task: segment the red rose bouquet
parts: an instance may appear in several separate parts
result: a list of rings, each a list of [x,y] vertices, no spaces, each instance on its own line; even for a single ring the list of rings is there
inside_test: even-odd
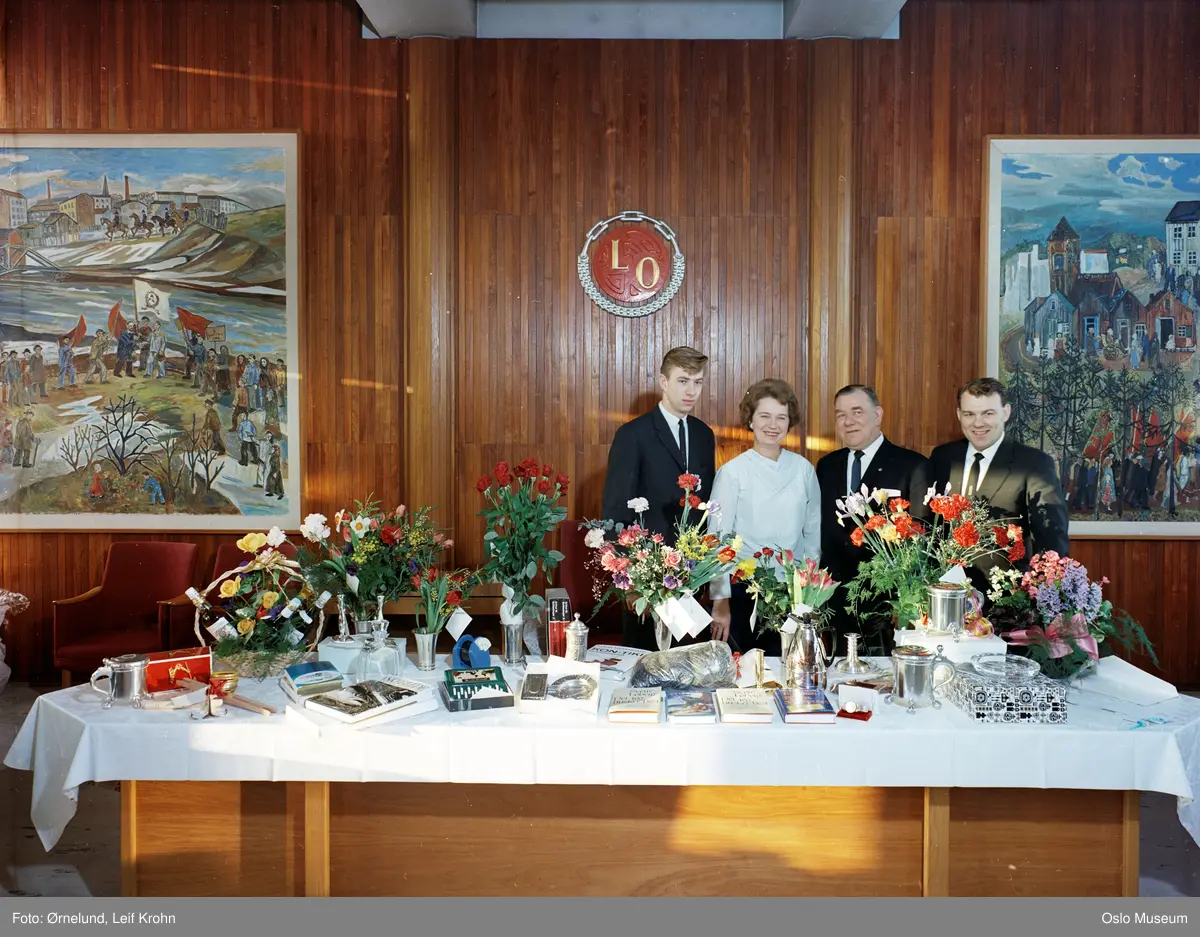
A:
[[[479,515],[485,518],[487,529],[484,538],[490,558],[479,573],[481,578],[499,581],[506,588],[506,608],[502,608],[502,617],[520,616],[529,606],[538,611],[545,605],[544,597],[530,594],[530,586],[540,567],[545,571],[549,583],[551,571],[563,560],[563,553],[545,548],[544,539],[567,515],[566,506],[559,506],[559,500],[569,489],[569,477],[529,457],[512,469],[507,462],[496,463],[492,475],[479,477],[475,487],[487,503]]]

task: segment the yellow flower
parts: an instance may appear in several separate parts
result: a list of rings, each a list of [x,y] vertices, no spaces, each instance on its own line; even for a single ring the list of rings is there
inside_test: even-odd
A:
[[[237,542],[238,548],[247,553],[255,553],[267,543],[267,538],[265,534],[258,532],[247,534]]]
[[[900,539],[899,534],[894,524],[888,523],[884,527],[880,528],[879,533],[882,539],[891,543],[896,543]]]
[[[752,577],[756,571],[757,565],[756,560],[749,558],[740,562],[737,566],[737,570],[742,572],[743,576],[747,578]]]
[[[241,585],[241,576],[227,579],[222,582],[220,588],[220,596],[223,598],[231,598],[237,593]]]
[[[707,552],[701,540],[700,534],[693,530],[686,530],[678,539],[676,548],[685,558],[697,561],[702,560]]]
[[[273,591],[268,591],[263,594],[261,601],[261,606],[266,609],[272,608],[278,601],[280,597],[280,593]]]
[[[740,551],[743,545],[743,540],[740,536],[736,536],[730,541],[729,546],[735,551]]]
[[[255,623],[251,618],[243,618],[237,622],[237,630],[240,635],[246,635],[253,631]]]

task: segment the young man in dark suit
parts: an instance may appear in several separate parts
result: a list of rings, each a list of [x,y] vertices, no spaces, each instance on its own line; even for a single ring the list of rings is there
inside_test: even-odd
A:
[[[938,446],[931,455],[934,479],[940,493],[949,482],[950,492],[977,497],[990,504],[994,521],[1019,524],[1024,534],[1025,557],[1015,565],[1024,570],[1033,554],[1051,549],[1064,556],[1069,553],[1067,502],[1049,454],[1019,443],[1005,434],[1005,424],[1011,413],[1004,385],[992,378],[977,378],[959,390],[957,413],[965,438]],[[994,566],[1008,562],[1005,558],[993,557],[980,561],[970,575],[977,588],[986,591],[987,573]]]
[[[642,519],[646,528],[673,541],[681,511],[680,500],[683,494],[677,482],[680,475],[689,473],[700,478],[699,496],[706,501],[715,475],[715,439],[710,427],[690,414],[702,392],[708,357],[693,348],[682,346],[669,350],[661,363],[659,382],[662,397],[657,407],[619,427],[611,445],[602,501],[602,517],[628,525],[638,519],[627,503],[635,498],[645,498],[650,504]],[[648,620],[638,618],[627,606],[624,615],[624,644],[655,651],[654,631]]]
[[[839,635],[863,629],[847,608],[847,586],[870,555],[866,549],[854,545],[849,538],[856,526],[852,522],[838,523],[836,501],[865,486],[869,492],[878,488],[885,489],[910,502],[910,514],[921,519],[927,515],[924,499],[931,479],[929,461],[920,453],[897,446],[886,439],[881,430],[883,411],[874,388],[862,385],[848,385],[837,392],[834,399],[836,432],[843,447],[818,461],[816,470],[822,498],[821,536],[821,563],[840,585],[833,599],[834,623]],[[883,627],[884,649],[891,647],[890,628]]]

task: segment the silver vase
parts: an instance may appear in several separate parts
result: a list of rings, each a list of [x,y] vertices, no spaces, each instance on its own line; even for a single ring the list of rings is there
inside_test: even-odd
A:
[[[432,671],[436,669],[436,643],[439,632],[422,632],[418,631],[414,633],[417,649],[417,668],[421,671]]]
[[[351,634],[347,615],[346,598],[344,594],[338,594],[336,598],[338,613],[338,634],[332,638],[332,642],[338,644],[354,644],[355,640]]]

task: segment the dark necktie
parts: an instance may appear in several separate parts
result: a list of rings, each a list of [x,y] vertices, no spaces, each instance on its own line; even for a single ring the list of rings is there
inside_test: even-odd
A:
[[[860,449],[853,452],[854,460],[851,468],[850,487],[850,493],[857,492],[861,485],[862,464],[861,463],[863,453]]]
[[[683,464],[686,472],[688,464],[686,436],[684,422],[682,419],[677,422],[678,445],[683,459]]]
[[[967,497],[974,497],[978,488],[981,470],[981,465],[984,458],[983,453],[977,452],[974,457],[974,460],[969,471],[965,493]]]

